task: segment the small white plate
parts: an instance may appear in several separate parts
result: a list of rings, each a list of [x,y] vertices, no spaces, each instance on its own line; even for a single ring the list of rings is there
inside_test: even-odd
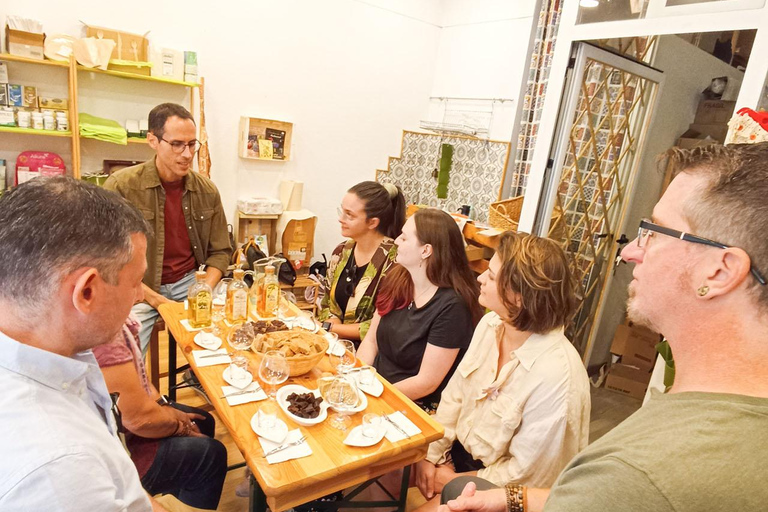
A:
[[[374,437],[366,437],[363,433],[363,425],[358,425],[357,427],[353,428],[343,442],[348,446],[365,447],[372,446],[380,442],[384,437],[386,430],[383,426],[377,429],[377,435]]]
[[[342,344],[338,343],[338,337],[331,333],[326,333],[324,336],[329,343],[329,347],[326,352],[326,353],[330,355],[334,355],[340,357],[344,355],[345,350]]]
[[[225,368],[223,372],[223,377],[226,382],[232,386],[239,389],[243,389],[250,385],[253,381],[253,375],[249,371],[235,372],[240,375],[232,376],[231,371],[232,366],[230,365]]]
[[[316,396],[320,396],[319,390],[311,390],[302,386],[294,384],[290,384],[284,386],[279,389],[276,395],[276,399],[279,405],[289,418],[299,425],[308,426],[319,424],[327,418],[327,413],[328,405],[326,401],[321,402],[319,415],[315,418],[301,418],[289,412],[288,408],[290,404],[286,397],[292,393],[311,393]]]
[[[222,345],[222,340],[211,333],[202,332],[198,332],[194,338],[195,343],[201,347],[205,349],[214,351],[219,349]]]
[[[379,397],[383,392],[384,388],[383,384],[375,374],[372,383],[368,384],[364,384],[360,382],[360,378],[364,372],[364,369],[356,372],[352,373],[357,383],[358,389],[366,393],[375,397]]]
[[[288,428],[285,422],[278,418],[275,419],[275,423],[273,427],[269,429],[261,428],[259,425],[258,417],[261,413],[260,409],[257,413],[253,415],[250,421],[250,425],[253,431],[258,435],[263,438],[278,444],[284,441],[288,433]]]

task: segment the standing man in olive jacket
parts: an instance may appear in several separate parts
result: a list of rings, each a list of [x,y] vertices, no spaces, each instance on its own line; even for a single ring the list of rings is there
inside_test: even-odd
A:
[[[211,180],[191,170],[193,158],[199,147],[194,120],[190,112],[178,104],[164,103],[153,108],[149,115],[147,141],[157,155],[147,162],[118,171],[107,180],[104,187],[117,192],[137,207],[155,232],[148,240],[146,257],[148,266],[143,281],[145,301],[135,305],[132,311],[142,322],[140,334],[142,352],[146,353],[152,328],[158,316],[157,307],[162,303],[185,300],[189,286],[194,282],[194,272],[199,265],[206,265],[207,282],[212,288],[220,280],[228,265],[232,250],[229,240],[226,220],[218,190]]]

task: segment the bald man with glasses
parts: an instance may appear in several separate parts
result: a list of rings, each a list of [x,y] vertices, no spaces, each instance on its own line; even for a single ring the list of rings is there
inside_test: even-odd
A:
[[[150,161],[115,172],[106,182],[104,187],[115,191],[139,208],[155,231],[148,241],[146,258],[148,266],[143,282],[145,301],[134,306],[133,312],[142,323],[140,334],[142,352],[146,353],[152,328],[158,316],[157,307],[164,302],[185,300],[189,286],[194,282],[194,272],[201,264],[206,267],[206,282],[214,287],[227,269],[232,250],[229,240],[226,220],[218,190],[211,180],[191,170],[193,159],[199,147],[194,119],[190,112],[178,104],[166,103],[155,107],[149,114],[147,141],[156,154]]]

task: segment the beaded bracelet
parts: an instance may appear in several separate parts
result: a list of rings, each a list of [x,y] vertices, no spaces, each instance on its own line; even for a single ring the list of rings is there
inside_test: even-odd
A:
[[[525,506],[527,499],[525,486],[514,484],[508,484],[505,486],[507,506],[507,512],[525,512]]]

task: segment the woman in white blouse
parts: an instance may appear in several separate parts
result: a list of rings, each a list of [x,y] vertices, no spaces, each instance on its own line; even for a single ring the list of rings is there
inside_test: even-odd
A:
[[[431,444],[426,458],[415,466],[415,482],[429,502],[425,507],[436,507],[442,487],[454,477],[475,475],[500,486],[511,482],[533,487],[550,487],[569,460],[587,445],[590,407],[590,394],[588,378],[579,355],[563,332],[576,307],[574,285],[565,254],[554,241],[530,235],[507,232],[500,237],[500,243],[487,271],[478,278],[481,285],[480,304],[491,310],[478,324],[468,351],[444,391],[435,418],[446,429],[444,438]]]

